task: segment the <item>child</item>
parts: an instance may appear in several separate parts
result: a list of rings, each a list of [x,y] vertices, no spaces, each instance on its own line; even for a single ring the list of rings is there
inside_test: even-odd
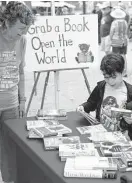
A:
[[[101,62],[100,69],[102,72],[104,76],[104,80],[97,83],[97,86],[95,87],[87,101],[81,105],[77,108],[77,112],[79,110],[84,111],[88,113],[91,111],[95,111],[96,109],[96,116],[97,120],[104,124],[104,126],[108,131],[112,131],[119,130],[119,128],[118,121],[111,119],[111,107],[125,108],[131,110],[132,108],[132,85],[128,84],[127,82],[123,80],[123,78],[122,74],[124,69],[124,59],[120,54],[110,53],[103,57],[103,58]],[[130,136],[131,131],[128,132],[129,136]]]
[[[118,8],[117,8],[111,12],[111,15],[115,20],[112,22],[110,32],[110,38],[112,49],[113,52],[116,53],[122,54],[123,58],[124,56],[125,61],[124,76],[127,76],[127,66],[126,57],[128,41],[128,25],[125,19],[126,13],[122,10]]]

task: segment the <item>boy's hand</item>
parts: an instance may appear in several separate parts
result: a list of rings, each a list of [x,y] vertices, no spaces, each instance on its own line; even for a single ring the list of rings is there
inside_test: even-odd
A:
[[[25,101],[20,101],[19,108],[19,116],[20,118],[24,118],[25,116]]]
[[[77,112],[81,111],[84,112],[84,108],[81,104],[80,106],[78,106],[76,110],[77,110]]]
[[[123,117],[127,124],[132,124],[132,117],[123,116]]]

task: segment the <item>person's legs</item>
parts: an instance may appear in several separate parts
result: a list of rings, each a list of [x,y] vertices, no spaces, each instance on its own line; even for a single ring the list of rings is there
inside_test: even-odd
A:
[[[18,108],[13,108],[15,109],[6,110],[2,112],[1,117],[1,172],[3,181],[8,183],[15,182],[16,182],[16,171],[17,173],[16,164],[16,148],[15,144],[10,137],[8,133],[4,127],[3,122],[6,120],[10,119],[14,119],[19,118],[19,115]]]

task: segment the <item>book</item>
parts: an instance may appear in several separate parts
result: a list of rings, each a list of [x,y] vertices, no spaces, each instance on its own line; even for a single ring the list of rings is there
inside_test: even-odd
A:
[[[79,143],[77,144],[60,144],[59,147],[59,156],[82,156],[80,155],[84,156],[86,155],[93,156],[99,156],[97,149],[95,148],[93,143]]]
[[[60,120],[63,119],[67,119],[67,112],[65,110],[61,109],[57,110],[38,110],[37,117],[36,115],[37,119],[56,119]]]
[[[74,158],[67,158],[64,169],[64,177],[71,177],[86,178],[94,178],[109,179],[116,179],[117,177],[117,172],[115,171],[107,171],[99,169],[89,169],[85,170],[75,169],[74,162],[75,161]]]
[[[36,139],[43,138],[41,136],[37,134],[34,130],[30,129],[28,133],[28,138],[32,139]]]
[[[102,124],[97,124],[99,125],[88,126],[76,127],[76,128],[82,136],[82,134],[85,134],[91,135],[91,133],[96,132],[106,132],[106,130]]]
[[[118,142],[122,141],[126,141],[127,143],[127,140],[125,136],[126,135],[123,135],[121,131],[116,131],[112,132],[94,132],[96,133],[93,132],[90,137],[87,138],[89,139],[93,142],[106,142],[107,141],[108,142],[110,140],[112,142],[120,141]]]
[[[132,167],[132,149],[131,147],[131,151],[127,152],[123,152],[121,153],[121,157],[127,167]]]
[[[121,141],[117,142],[119,141],[115,142],[108,141],[104,142],[100,142],[100,150],[103,156],[111,156],[111,157],[113,156],[120,157],[123,151],[124,152],[128,152],[132,151],[132,147],[130,143],[128,142],[130,141]]]
[[[80,137],[78,136],[73,136],[63,137],[59,137],[53,136],[55,137],[48,137],[43,139],[44,141],[44,146],[46,150],[59,149],[59,145],[61,144],[65,144],[74,143],[72,144],[80,143]]]
[[[131,117],[132,113],[132,111],[130,110],[121,108],[111,107],[111,117],[116,118],[120,116],[126,116]]]
[[[96,119],[91,115],[90,114],[83,111],[79,111],[81,110],[77,111],[84,117],[86,118],[91,125],[96,125],[100,123],[101,122],[97,121],[97,119]]]
[[[33,128],[42,127],[55,125],[59,125],[60,123],[56,120],[29,120],[31,121],[27,120],[26,123],[27,130],[29,130]]]
[[[60,125],[51,126],[53,125],[49,126],[34,128],[32,128],[35,132],[43,138],[49,136],[61,135],[66,134],[72,133],[72,130],[64,125],[62,124],[58,124]]]
[[[78,156],[76,157],[75,158],[75,162],[74,160],[75,168],[76,169],[84,170],[91,169],[98,169],[109,170],[113,170],[117,171],[117,164],[116,164],[114,160],[113,162],[113,158],[109,157],[92,156]]]
[[[32,128],[31,130],[35,133],[41,138],[52,136],[54,136],[58,135],[58,133],[54,131],[50,130],[46,127],[40,127],[36,128]]]

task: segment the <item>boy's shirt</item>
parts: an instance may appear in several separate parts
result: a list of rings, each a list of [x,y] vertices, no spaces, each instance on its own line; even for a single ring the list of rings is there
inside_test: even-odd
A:
[[[114,131],[118,130],[118,119],[114,118],[111,118],[111,107],[124,108],[125,108],[126,103],[127,99],[127,89],[125,84],[123,82],[123,85],[116,89],[115,89],[109,85],[107,83],[105,87],[104,95],[101,107],[101,111],[100,115],[101,123],[103,123],[104,127],[110,131]]]

